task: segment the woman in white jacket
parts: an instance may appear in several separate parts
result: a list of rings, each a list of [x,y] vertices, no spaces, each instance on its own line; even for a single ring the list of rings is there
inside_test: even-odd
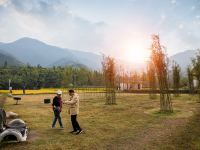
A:
[[[74,130],[69,133],[76,133],[77,135],[83,132],[82,131],[82,130],[77,120],[77,116],[79,112],[79,97],[77,93],[76,94],[74,90],[69,90],[70,99],[64,102],[66,104],[69,106],[68,111],[68,112],[71,116],[71,121],[73,129]]]

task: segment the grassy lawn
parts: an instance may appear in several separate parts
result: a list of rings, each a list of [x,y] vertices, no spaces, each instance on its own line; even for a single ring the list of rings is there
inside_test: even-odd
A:
[[[26,121],[30,129],[30,132],[28,142],[16,144],[5,144],[1,145],[1,149],[10,150],[23,150],[21,149],[30,150],[49,150],[84,149],[88,150],[103,149],[128,149],[126,150],[135,149],[175,149],[200,149],[200,116],[197,110],[200,109],[200,104],[196,102],[196,96],[184,95],[173,99],[174,113],[172,114],[161,114],[158,112],[159,108],[159,99],[151,100],[148,95],[120,94],[117,97],[117,105],[112,106],[104,105],[105,101],[103,95],[99,93],[85,94],[81,92],[80,97],[81,98],[79,120],[81,127],[85,130],[85,134],[78,135],[78,136],[68,133],[71,129],[71,124],[69,116],[67,113],[67,106],[63,107],[62,117],[65,129],[63,130],[55,129],[51,129],[51,125],[53,117],[53,113],[50,104],[42,104],[44,98],[53,98],[54,95],[22,95],[22,100],[19,105],[13,105],[16,103],[9,97],[5,106],[6,111],[12,111],[18,113],[22,119]],[[63,99],[67,99],[69,97],[64,94]]]

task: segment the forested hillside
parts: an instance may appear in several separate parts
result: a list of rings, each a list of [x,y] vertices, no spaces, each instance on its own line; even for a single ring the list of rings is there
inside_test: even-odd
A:
[[[0,89],[8,89],[8,84],[9,78],[11,81],[11,86],[15,89],[24,89],[22,88],[29,89],[50,88],[62,87],[87,86],[100,86],[103,84],[103,80],[102,75],[100,72],[96,71],[92,71],[86,68],[82,67],[62,67],[44,68],[40,66],[35,67],[27,65],[28,66],[16,67],[1,67],[0,70]]]

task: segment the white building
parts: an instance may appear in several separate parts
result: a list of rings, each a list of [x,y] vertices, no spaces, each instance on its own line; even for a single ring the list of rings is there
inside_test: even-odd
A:
[[[196,78],[195,80],[194,78],[193,83],[194,88],[197,88],[199,83],[198,84],[198,80]]]
[[[130,89],[135,90],[139,90],[143,88],[143,84],[140,82],[136,82],[134,83],[120,83],[119,90],[123,90],[121,91],[126,90],[132,90]]]

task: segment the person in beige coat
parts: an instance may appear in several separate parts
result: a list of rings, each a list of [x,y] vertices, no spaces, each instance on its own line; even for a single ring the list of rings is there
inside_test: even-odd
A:
[[[73,131],[69,132],[71,133],[74,133],[78,134],[82,133],[82,130],[77,120],[77,116],[79,113],[79,97],[77,93],[76,94],[74,90],[69,90],[70,99],[64,102],[64,103],[68,105],[68,113],[70,114],[71,118],[72,128],[73,126]]]

